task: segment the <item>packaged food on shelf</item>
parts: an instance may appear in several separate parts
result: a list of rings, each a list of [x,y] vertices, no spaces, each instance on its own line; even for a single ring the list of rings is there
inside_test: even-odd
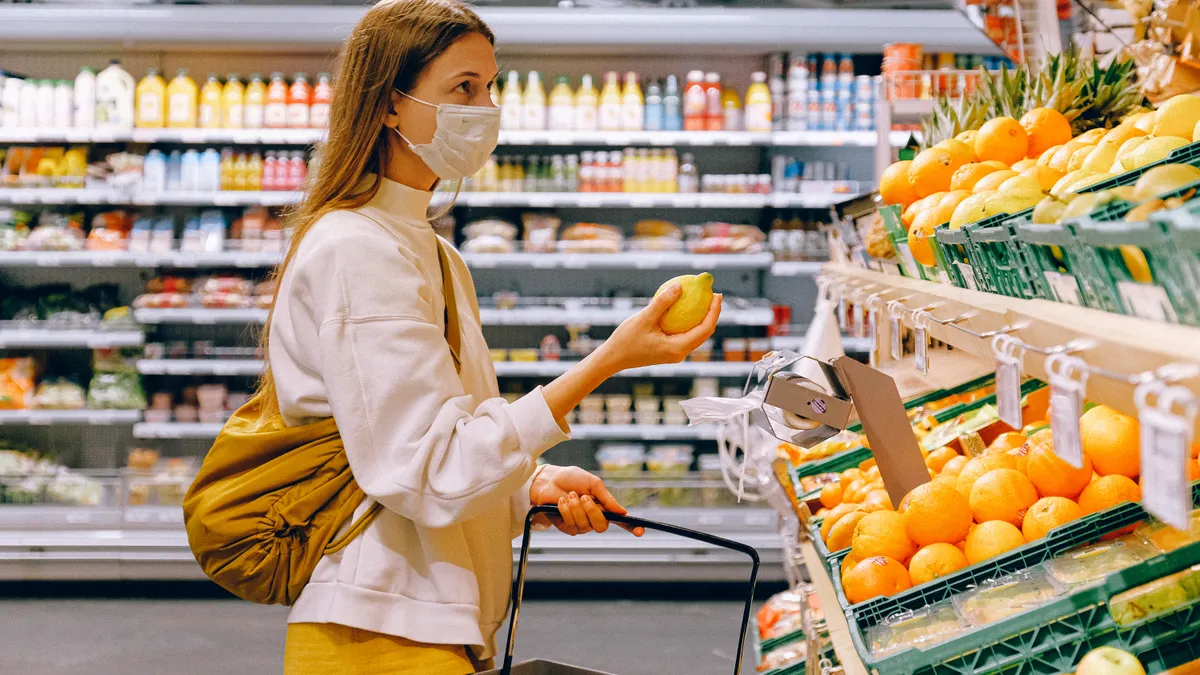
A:
[[[1143,524],[1137,528],[1136,533],[1164,553],[1173,551],[1200,540],[1200,508],[1192,512],[1189,528],[1185,530],[1178,530],[1164,523],[1155,521]]]
[[[465,240],[461,250],[466,253],[512,253],[515,249],[513,242],[517,235],[518,231],[516,227],[505,221],[494,219],[487,219],[470,223],[464,229]]]
[[[682,250],[682,231],[675,224],[662,220],[639,220],[634,225],[634,233],[629,242],[629,249],[634,250],[665,251],[675,251]]]
[[[162,460],[157,450],[135,449],[130,451],[127,462],[127,466],[130,472],[127,478],[128,490],[128,505],[133,506],[182,506],[183,499],[196,474],[195,458],[189,457],[185,458],[173,457]]]
[[[1118,626],[1127,627],[1171,612],[1200,599],[1200,564],[1187,569],[1158,579],[1115,595],[1109,600],[1108,609],[1114,621]]]
[[[550,253],[556,251],[556,242],[558,230],[561,225],[561,219],[551,215],[536,213],[523,213],[522,220],[524,235],[525,252]]]
[[[1138,535],[1128,535],[1112,541],[1102,541],[1079,548],[1060,555],[1046,562],[1045,569],[1051,580],[1064,587],[1074,588],[1101,581],[1111,573],[1127,568],[1157,555],[1159,551],[1146,544]]]
[[[687,247],[691,253],[750,253],[762,251],[767,237],[758,227],[750,225],[739,225],[717,222],[705,224],[698,232],[689,232]]]
[[[688,355],[688,361],[707,362],[711,361],[714,347],[714,340],[706,340]]]
[[[562,252],[577,253],[617,253],[621,251],[624,237],[622,231],[612,226],[593,223],[577,223],[562,231],[558,245],[558,250]]]
[[[115,506],[115,491],[95,478],[63,466],[50,457],[35,449],[18,445],[7,441],[0,441],[0,505],[40,505],[49,504],[79,506]]]
[[[36,367],[33,359],[28,357],[0,358],[0,410],[25,409],[32,406],[35,389]]]
[[[643,475],[646,456],[646,448],[643,444],[621,443],[604,443],[599,446],[595,455],[595,459],[608,483],[610,491],[619,502],[627,508],[638,505],[645,496],[644,488],[625,486],[625,482],[638,478]],[[589,413],[581,412],[581,416]]]
[[[119,372],[95,372],[88,387],[87,408],[98,410],[113,409],[124,410],[142,410],[146,408],[146,396],[137,373]]]
[[[666,444],[652,447],[645,461],[646,468],[655,479],[682,479],[686,477],[692,463],[695,447],[689,444]],[[660,486],[653,491],[659,505],[674,507],[691,506],[694,491],[684,487],[672,487]]]
[[[1034,609],[1061,595],[1063,591],[1049,580],[1042,564],[1017,572],[997,577],[981,583],[975,588],[956,595],[952,598],[955,611],[971,626],[984,626],[1008,617]]]
[[[908,648],[927,648],[949,639],[968,630],[970,626],[956,613],[955,606],[949,601],[942,601],[917,610],[909,610],[890,616],[867,630],[865,637],[872,655],[876,657],[882,657]]]
[[[84,408],[86,403],[86,393],[82,386],[64,377],[57,377],[39,382],[34,393],[31,407],[38,409],[67,410],[75,410]]]

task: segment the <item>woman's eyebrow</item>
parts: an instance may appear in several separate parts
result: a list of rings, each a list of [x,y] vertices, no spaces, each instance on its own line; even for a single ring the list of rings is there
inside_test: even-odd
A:
[[[482,78],[482,76],[476,72],[470,71],[461,71],[451,76],[451,79],[456,79],[462,77]]]

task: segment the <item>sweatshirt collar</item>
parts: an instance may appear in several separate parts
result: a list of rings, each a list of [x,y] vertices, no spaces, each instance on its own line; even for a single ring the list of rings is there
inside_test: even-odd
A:
[[[415,189],[380,176],[378,191],[366,206],[376,209],[393,221],[403,221],[408,224],[422,224],[428,226],[427,211],[434,192]]]

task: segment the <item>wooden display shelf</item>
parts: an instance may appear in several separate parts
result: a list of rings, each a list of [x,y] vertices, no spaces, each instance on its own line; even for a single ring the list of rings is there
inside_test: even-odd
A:
[[[1136,417],[1138,412],[1134,402],[1134,383],[1098,373],[1097,369],[1129,378],[1170,365],[1190,365],[1200,369],[1200,329],[1158,322],[1044,300],[1025,300],[871,271],[845,264],[827,264],[822,271],[844,287],[861,289],[865,293],[880,293],[883,301],[899,300],[908,310],[901,318],[907,326],[913,327],[913,310],[929,308],[928,336],[993,363],[992,337],[980,337],[1010,327],[1008,334],[1026,344],[1045,349],[1077,341],[1083,348],[1071,353],[1087,362],[1091,371],[1086,384],[1086,397]],[[1023,354],[1022,374],[1048,381],[1045,354],[1027,350]],[[1200,373],[1175,381],[1200,397]],[[940,363],[932,350],[928,370],[936,372]],[[887,325],[887,309],[880,311],[879,325]],[[962,318],[954,323],[937,323]],[[1196,428],[1200,435],[1200,418]]]
[[[835,593],[832,580],[811,540],[805,540],[799,544],[812,586],[816,591],[835,653],[844,670],[845,675],[867,675],[868,671],[853,645],[847,618],[841,608]]]

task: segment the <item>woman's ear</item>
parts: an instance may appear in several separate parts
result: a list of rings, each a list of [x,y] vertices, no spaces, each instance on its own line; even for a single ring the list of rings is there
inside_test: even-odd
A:
[[[388,112],[384,120],[385,126],[393,129],[397,128],[401,117],[399,112],[404,99],[399,92],[393,89],[390,94],[390,99]]]

